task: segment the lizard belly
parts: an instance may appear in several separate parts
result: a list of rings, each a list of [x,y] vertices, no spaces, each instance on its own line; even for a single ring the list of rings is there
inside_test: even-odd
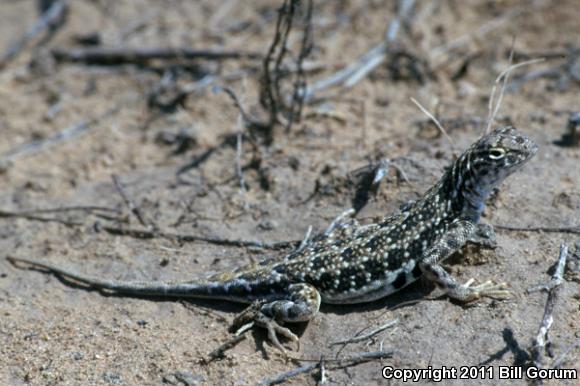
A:
[[[402,268],[385,274],[384,278],[372,281],[366,285],[358,288],[353,288],[339,293],[331,290],[325,291],[321,291],[322,302],[329,304],[354,304],[374,301],[387,296],[399,290],[415,281],[421,276],[421,272],[418,266],[412,261]]]

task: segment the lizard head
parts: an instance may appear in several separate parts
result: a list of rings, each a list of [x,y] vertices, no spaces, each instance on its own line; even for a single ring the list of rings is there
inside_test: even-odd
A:
[[[470,174],[475,178],[478,185],[486,186],[489,190],[498,185],[508,176],[520,168],[537,153],[538,147],[533,140],[510,126],[494,130],[480,139],[468,150],[469,160],[467,167],[471,169]]]
[[[482,137],[460,156],[453,166],[451,172],[454,193],[462,195],[467,200],[464,209],[477,218],[483,209],[485,200],[492,190],[496,187],[507,177],[520,168],[536,154],[538,147],[532,139],[509,126],[497,129]]]

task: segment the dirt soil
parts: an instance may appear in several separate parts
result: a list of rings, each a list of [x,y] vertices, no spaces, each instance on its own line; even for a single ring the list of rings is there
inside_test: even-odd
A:
[[[410,55],[397,63],[392,56],[351,88],[338,87],[319,94],[323,98],[305,106],[303,119],[288,132],[276,126],[271,144],[255,148],[245,139],[237,156],[238,111],[221,87],[231,87],[251,114],[260,116],[258,97],[261,60],[191,61],[101,66],[54,61],[50,49],[76,47],[97,36],[104,47],[189,47],[266,52],[272,38],[280,1],[70,1],[66,23],[49,39],[36,38],[0,70],[0,383],[4,385],[112,385],[251,385],[302,365],[286,359],[269,342],[263,330],[256,330],[217,360],[206,363],[208,353],[230,338],[228,325],[243,306],[220,301],[182,301],[105,295],[42,271],[13,266],[5,256],[39,258],[86,273],[123,280],[191,280],[234,269],[267,257],[279,257],[290,251],[113,233],[113,228],[146,230],[112,183],[114,174],[148,226],[176,234],[270,243],[302,239],[310,225],[318,233],[353,203],[356,170],[384,158],[394,165],[358,217],[363,224],[391,212],[431,187],[454,156],[481,135],[488,113],[488,98],[497,75],[509,66],[509,52],[515,35],[515,62],[548,55],[546,62],[516,69],[497,116],[497,125],[511,123],[530,136],[541,146],[538,154],[525,168],[507,180],[485,211],[483,221],[496,225],[523,227],[571,227],[580,225],[580,147],[561,146],[571,113],[579,111],[580,71],[580,8],[576,1],[422,1],[396,38],[398,48]],[[396,350],[392,358],[326,371],[328,384],[382,385],[381,367],[410,368],[477,366],[529,366],[529,349],[542,319],[547,294],[524,290],[549,281],[563,241],[573,250],[580,237],[577,233],[508,231],[497,228],[499,246],[494,250],[468,248],[445,264],[461,281],[493,279],[510,283],[514,296],[508,301],[484,300],[468,308],[448,300],[426,281],[419,281],[399,293],[367,305],[325,306],[310,324],[289,326],[301,337],[301,351],[292,355],[326,361],[366,351]],[[381,40],[396,11],[393,1],[321,1],[314,6],[314,47],[309,59],[308,83],[314,83],[354,61]],[[552,356],[544,357],[548,367],[580,338],[578,270],[571,263],[558,300],[550,333]],[[22,36],[38,17],[34,0],[0,2],[0,53]],[[177,108],[162,110],[148,103],[148,97],[173,70],[179,85],[198,85]],[[367,341],[343,346],[330,344],[379,326],[396,317],[400,324]],[[455,144],[451,145],[410,101],[413,96],[440,119]],[[561,367],[580,370],[578,345],[564,357]],[[43,146],[60,132],[88,122],[80,134]],[[321,374],[316,371],[291,379],[290,384],[316,384]],[[242,165],[246,189],[241,189],[236,164]],[[477,380],[472,384],[498,384],[497,373],[494,379]],[[207,74],[215,76],[208,85],[199,85]],[[523,379],[502,381],[508,384],[527,384]],[[296,30],[291,42],[297,45],[301,34]],[[553,380],[547,384],[570,384],[574,382]],[[464,384],[466,380],[450,380],[447,384]],[[540,74],[523,82],[522,75]]]

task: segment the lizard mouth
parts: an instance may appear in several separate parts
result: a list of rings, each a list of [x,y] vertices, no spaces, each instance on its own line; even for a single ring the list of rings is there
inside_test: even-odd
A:
[[[532,158],[536,155],[539,150],[539,146],[532,140],[528,137],[522,135],[515,140],[521,145],[521,148],[518,152],[516,149],[516,157],[511,161],[512,167],[518,168],[528,162]]]

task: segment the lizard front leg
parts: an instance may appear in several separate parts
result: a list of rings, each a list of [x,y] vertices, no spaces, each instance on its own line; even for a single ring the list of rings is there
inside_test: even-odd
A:
[[[482,297],[505,298],[509,296],[509,292],[505,283],[495,284],[491,280],[477,286],[471,286],[473,279],[462,285],[457,282],[439,263],[461,248],[467,242],[479,242],[486,239],[486,235],[490,237],[489,228],[485,226],[479,226],[470,222],[462,220],[458,222],[430,248],[425,252],[419,264],[420,269],[427,278],[445,290],[446,294],[452,298],[465,302],[476,300]]]
[[[281,335],[293,341],[297,342],[299,348],[299,340],[297,336],[288,329],[280,325],[279,322],[305,322],[311,320],[319,311],[321,300],[320,295],[314,286],[304,283],[289,285],[287,297],[269,302],[260,300],[255,302],[234,319],[233,327],[239,327],[251,322],[256,325],[267,329],[270,341],[279,349],[285,353],[285,350],[276,336]]]

